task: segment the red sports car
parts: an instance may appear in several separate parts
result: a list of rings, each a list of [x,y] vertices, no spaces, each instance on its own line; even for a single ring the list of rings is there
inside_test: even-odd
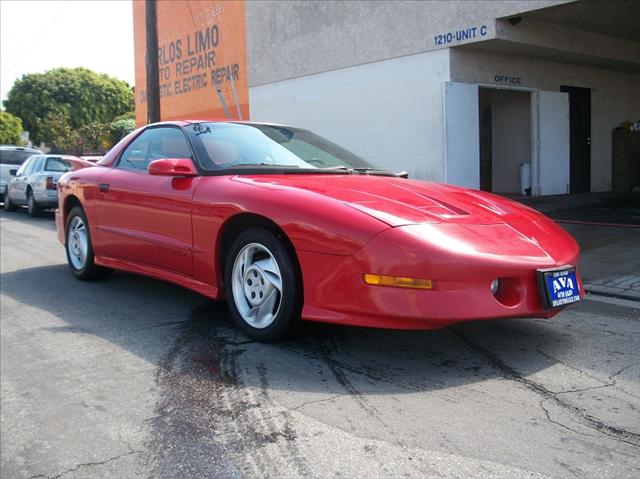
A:
[[[352,153],[304,129],[257,123],[198,121],[175,121],[150,125],[134,132],[117,144],[97,165],[67,173],[59,181],[59,206],[56,216],[59,240],[65,245],[70,269],[78,279],[89,280],[119,269],[174,282],[215,299],[226,298],[237,325],[249,336],[258,340],[275,340],[294,330],[300,319],[370,327],[420,329],[439,328],[461,321],[497,318],[553,316],[566,304],[578,301],[585,294],[577,269],[579,247],[571,236],[542,214],[499,196],[442,184],[410,180],[391,172],[377,169]]]

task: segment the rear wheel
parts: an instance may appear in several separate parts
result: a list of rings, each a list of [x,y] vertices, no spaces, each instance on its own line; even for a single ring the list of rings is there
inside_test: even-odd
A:
[[[107,276],[112,272],[112,270],[96,265],[94,261],[94,255],[91,240],[88,221],[84,212],[80,206],[73,207],[68,216],[66,227],[66,251],[68,263],[72,273],[78,280],[92,280]]]
[[[302,304],[302,284],[298,277],[295,257],[275,234],[264,228],[251,228],[238,236],[233,243],[226,259],[225,276],[225,290],[232,315],[239,328],[248,336],[253,339],[266,342],[279,340],[293,333],[299,323]]]
[[[11,200],[8,194],[5,194],[4,199],[4,207],[5,211],[11,212],[16,211],[17,207]]]
[[[42,208],[35,200],[33,192],[30,188],[27,192],[27,204],[28,212],[29,216],[33,217],[37,217],[41,216],[42,212]]]

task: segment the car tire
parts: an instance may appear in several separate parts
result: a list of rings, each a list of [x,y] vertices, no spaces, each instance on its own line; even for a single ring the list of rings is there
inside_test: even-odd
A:
[[[263,342],[277,341],[293,334],[301,322],[302,297],[302,283],[295,255],[276,234],[266,228],[251,228],[239,234],[233,242],[225,261],[225,291],[230,310],[236,324],[249,338]]]
[[[17,210],[17,206],[11,200],[7,193],[4,197],[4,210],[8,212],[13,212]]]
[[[42,214],[42,209],[40,205],[36,202],[33,193],[33,192],[30,188],[27,192],[27,205],[28,213],[30,217],[40,217]]]
[[[84,212],[80,206],[75,206],[70,210],[67,220],[65,230],[65,247],[68,264],[73,275],[78,279],[84,281],[89,281],[106,277],[112,273],[111,269],[96,265],[91,239],[88,221]]]

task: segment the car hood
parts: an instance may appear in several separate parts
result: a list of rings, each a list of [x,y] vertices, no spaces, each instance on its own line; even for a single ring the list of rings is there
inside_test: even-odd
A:
[[[399,178],[362,175],[329,175],[292,174],[288,175],[274,175],[238,176],[235,180],[250,183],[259,186],[279,189],[286,188],[303,189],[344,203],[393,227],[413,224],[432,223],[479,225],[529,223],[543,216],[539,213],[523,205],[493,194],[443,184],[410,180]]]

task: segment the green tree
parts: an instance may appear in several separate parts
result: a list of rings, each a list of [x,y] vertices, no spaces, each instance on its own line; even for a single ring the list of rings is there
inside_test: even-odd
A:
[[[115,144],[135,129],[136,126],[135,119],[129,118],[127,119],[119,119],[114,121],[109,125],[110,129],[110,139],[111,145]]]
[[[37,126],[42,130],[42,141],[52,148],[52,150],[58,153],[64,153],[78,155],[103,151],[113,144],[110,140],[111,132],[110,125],[99,122],[90,122],[78,128],[71,127],[70,115],[64,107],[59,113],[49,113],[42,119],[38,121]]]
[[[0,111],[0,144],[17,145],[21,145],[22,143],[21,135],[23,131],[22,122],[20,118],[4,111]]]
[[[74,129],[70,123],[70,116],[67,108],[63,107],[57,112],[49,112],[42,118],[37,119],[34,126],[42,133],[38,140],[47,144],[55,153],[70,153],[77,154],[77,150],[81,140],[78,129]]]
[[[111,121],[115,122],[121,120],[134,120],[134,123],[136,118],[135,115],[135,111],[131,111],[126,113],[125,113],[116,117]]]
[[[95,153],[105,149],[104,147],[110,147],[111,143],[107,142],[106,146],[104,140],[108,138],[110,131],[110,126],[111,125],[99,122],[91,122],[78,129],[79,138],[80,140],[74,153],[76,154],[91,153]]]
[[[28,74],[17,80],[9,92],[4,103],[6,110],[22,119],[24,128],[29,131],[32,141],[37,144],[42,141],[48,144],[47,137],[51,142],[51,134],[47,132],[48,123],[42,120],[46,118],[52,119],[59,116],[55,126],[62,133],[68,127],[75,130],[92,123],[108,124],[116,117],[132,111],[134,107],[134,97],[132,88],[124,81],[83,68],[58,68],[42,73]],[[68,135],[58,140],[60,144],[69,140]]]

